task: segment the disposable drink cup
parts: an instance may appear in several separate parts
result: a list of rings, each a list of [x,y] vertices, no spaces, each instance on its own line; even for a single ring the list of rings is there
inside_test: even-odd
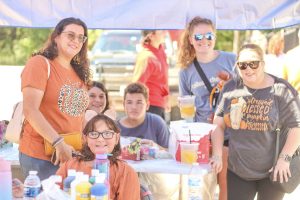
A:
[[[192,164],[197,162],[198,154],[197,155],[198,149],[199,144],[198,143],[194,143],[182,142],[180,143],[181,151],[181,162],[185,163]]]
[[[188,121],[193,121],[193,118],[195,114],[195,96],[185,95],[187,96],[184,96],[178,97],[179,104],[181,115],[181,117],[187,120]]]

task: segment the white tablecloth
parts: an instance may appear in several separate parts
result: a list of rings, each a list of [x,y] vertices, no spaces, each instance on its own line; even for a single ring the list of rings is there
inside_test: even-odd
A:
[[[210,165],[208,164],[191,165],[178,162],[172,159],[158,159],[156,160],[149,160],[137,161],[127,160],[128,164],[135,169],[136,172],[161,173],[182,174],[205,174],[211,171]]]

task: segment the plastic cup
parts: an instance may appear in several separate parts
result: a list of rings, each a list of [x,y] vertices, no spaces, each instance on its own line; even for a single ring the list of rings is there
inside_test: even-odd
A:
[[[196,163],[198,158],[198,149],[199,145],[198,143],[194,143],[182,142],[180,143],[181,157],[181,162],[191,164]]]
[[[193,118],[195,114],[195,96],[188,95],[184,96],[178,97],[179,104],[181,115],[181,117],[185,119],[189,122],[189,121],[193,121]]]

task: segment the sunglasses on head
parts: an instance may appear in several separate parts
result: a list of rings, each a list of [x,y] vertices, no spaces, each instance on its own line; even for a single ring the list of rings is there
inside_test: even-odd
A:
[[[67,31],[67,32],[63,32],[61,33],[65,33],[67,37],[70,41],[74,41],[76,37],[78,39],[76,40],[80,43],[85,43],[87,39],[87,37],[83,35],[79,34],[77,37],[75,33],[70,31],[71,32]]]
[[[200,41],[204,38],[206,38],[208,40],[214,40],[215,38],[215,37],[214,33],[210,32],[203,34],[196,34],[195,33],[194,38],[196,41]]]
[[[252,69],[257,69],[259,67],[259,63],[262,61],[247,61],[249,62],[245,61],[247,62],[237,62],[237,66],[238,66],[240,70],[244,70],[248,68],[246,67],[250,67]]]

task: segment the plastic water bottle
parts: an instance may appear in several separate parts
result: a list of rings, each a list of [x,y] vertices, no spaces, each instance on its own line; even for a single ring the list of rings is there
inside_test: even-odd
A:
[[[188,176],[188,200],[201,200],[203,199],[202,192],[203,186],[202,179],[202,175],[200,174],[193,174]]]
[[[105,174],[102,173],[98,175],[95,180],[95,184],[91,187],[91,200],[108,200],[108,195],[109,191],[107,185],[103,182],[105,182]]]
[[[96,157],[94,165],[94,169],[96,169],[100,172],[98,173],[102,173],[106,174],[106,179],[110,178],[109,177],[109,162],[107,154],[96,154]]]
[[[98,174],[100,174],[98,169],[92,169],[90,179],[89,177],[89,182],[93,185],[94,185],[96,177],[100,175]]]
[[[76,200],[90,200],[90,189],[92,185],[89,182],[89,176],[85,174],[81,177],[81,181],[75,186],[76,196]]]
[[[99,173],[101,173],[105,174],[105,178],[104,182],[106,185],[108,189],[109,192],[110,190],[109,173],[109,168],[110,164],[109,166],[110,160],[109,162],[108,155],[106,154],[98,154],[97,152],[95,161],[94,165],[94,169],[98,169],[99,171]],[[108,197],[110,197],[110,195],[108,192]]]
[[[83,177],[83,172],[76,172],[76,174],[75,179],[71,182],[70,187],[71,185],[70,189],[71,187],[71,200],[76,200],[76,191],[75,189],[76,185],[80,183],[81,179],[82,175]]]
[[[76,174],[76,170],[72,169],[69,169],[68,172],[68,176],[64,179],[63,184],[63,190],[69,194],[70,194],[71,187],[71,183],[75,178]]]
[[[12,200],[12,179],[11,166],[9,162],[0,157],[0,191],[1,199],[4,200]]]
[[[29,175],[27,177],[24,182],[24,199],[29,200],[35,199],[40,192],[41,188],[41,183],[39,177],[37,175],[38,172],[36,171],[29,171]]]

